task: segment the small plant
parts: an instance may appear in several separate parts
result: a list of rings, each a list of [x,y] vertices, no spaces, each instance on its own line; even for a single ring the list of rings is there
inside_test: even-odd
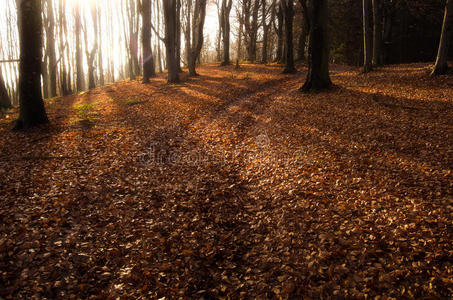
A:
[[[78,118],[82,120],[89,120],[94,116],[97,114],[94,110],[94,109],[97,104],[98,103],[82,103],[80,104],[75,104],[73,107],[75,110]]]

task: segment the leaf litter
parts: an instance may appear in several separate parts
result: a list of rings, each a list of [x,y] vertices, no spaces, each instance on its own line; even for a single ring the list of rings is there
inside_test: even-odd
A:
[[[333,65],[331,72],[334,87],[325,93],[303,94],[296,92],[307,71],[304,67],[297,75],[281,75],[279,66],[242,65],[239,71],[232,67],[202,66],[199,77],[186,78],[178,85],[167,85],[163,74],[145,85],[134,79],[108,85],[82,94],[58,98],[47,104],[51,125],[25,133],[11,132],[9,120],[0,119],[0,199],[0,297],[5,299],[32,298],[92,298],[96,299],[177,298],[281,298],[450,298],[453,292],[452,204],[453,200],[453,87],[451,75],[429,78],[426,63],[384,67],[364,76],[352,68]]]

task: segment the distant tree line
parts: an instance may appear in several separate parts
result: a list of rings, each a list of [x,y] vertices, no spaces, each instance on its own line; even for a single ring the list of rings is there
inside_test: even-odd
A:
[[[205,18],[208,5],[217,6],[219,24],[215,46],[216,58],[221,66],[230,65],[234,59],[238,68],[241,62],[258,63],[274,62],[283,64],[282,73],[296,73],[296,61],[306,62],[309,72],[301,91],[319,90],[330,86],[329,62],[361,65],[365,73],[380,65],[416,61],[435,61],[432,74],[446,73],[453,48],[448,46],[452,37],[453,0],[340,0],[336,1],[316,0],[122,0],[115,1],[93,0],[88,2],[60,0],[16,0],[13,4],[8,0],[7,8],[16,5],[17,18],[7,9],[6,43],[0,45],[0,65],[10,65],[0,69],[8,72],[7,81],[0,71],[0,107],[11,107],[11,99],[19,99],[20,116],[15,128],[27,128],[47,122],[43,99],[85,90],[126,78],[136,79],[140,75],[143,83],[148,83],[152,77],[166,69],[169,83],[178,82],[183,65],[187,67],[190,76],[198,76],[196,69],[206,50]],[[19,76],[17,89],[12,88],[10,79]],[[17,35],[12,23],[15,19],[18,25]],[[17,66],[16,56],[21,55]]]

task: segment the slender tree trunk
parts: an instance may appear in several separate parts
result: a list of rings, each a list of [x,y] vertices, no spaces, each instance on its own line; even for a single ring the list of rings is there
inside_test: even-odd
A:
[[[277,48],[275,62],[281,63],[283,60],[283,22],[284,18],[283,17],[283,13],[281,5],[278,5],[278,9],[276,14],[277,16]]]
[[[309,15],[310,22],[309,61],[309,68],[307,77],[305,82],[301,89],[302,92],[317,91],[330,87],[332,85],[329,74],[329,52],[327,35],[328,23],[328,0],[310,0]]]
[[[238,69],[239,69],[239,64],[241,52],[242,44],[243,26],[243,15],[241,11],[241,15],[239,17],[239,23],[238,34],[237,53],[236,60],[236,64],[235,68]]]
[[[1,73],[1,67],[0,69],[0,110],[3,109],[8,109],[12,107],[9,95],[8,94],[5,83],[3,79],[3,77]]]
[[[98,63],[99,81],[99,85],[102,86],[105,84],[104,72],[103,67],[103,56],[102,54],[103,52],[101,44],[102,42],[102,35],[101,37],[102,31],[102,25],[101,12],[98,1],[96,0],[95,4],[96,8],[95,9],[97,16],[97,21],[98,19],[97,25],[98,29],[96,33],[96,43],[98,46],[98,52],[97,50],[98,56]]]
[[[45,110],[44,103],[41,92],[41,79],[42,39],[42,29],[41,0],[18,0],[18,10],[20,46],[20,59],[19,98],[20,105],[19,116],[14,128],[18,130],[31,128],[40,124],[48,123],[48,118]]]
[[[382,50],[383,46],[382,25],[382,0],[372,0],[373,12],[373,65],[379,66],[383,64],[383,55]]]
[[[95,42],[90,52],[88,45],[88,36],[87,31],[88,31],[86,19],[84,16],[84,22],[85,26],[84,31],[85,46],[88,68],[88,88],[93,90],[96,86],[95,69],[95,64],[96,52],[98,47],[97,43],[97,39],[95,38]],[[90,11],[93,23],[93,27],[94,35],[97,36],[97,25],[98,25],[95,3],[91,2],[91,6]]]
[[[261,59],[261,63],[265,64],[267,63],[268,51],[267,53],[268,45],[268,29],[269,27],[266,21],[267,15],[267,13],[266,0],[262,0],[261,6],[262,12],[262,18],[263,38],[263,43]]]
[[[64,41],[65,34],[64,36],[66,22],[64,10],[65,4],[63,0],[59,2],[58,12],[59,16],[58,20],[59,24],[59,52],[62,58],[60,65],[60,93],[63,95],[69,95],[69,88],[67,80],[66,62],[64,57],[65,55],[65,49],[66,47]]]
[[[223,0],[216,0],[214,2],[216,5],[218,13],[217,14],[218,19],[219,27],[216,38],[216,49],[217,61],[221,62],[222,60],[222,55],[221,46],[223,25],[223,14],[222,10],[223,8],[221,5],[223,4]],[[219,1],[222,1],[222,4],[218,4],[221,2]]]
[[[445,10],[441,35],[436,62],[432,71],[431,75],[437,75],[446,74],[448,70],[448,52],[449,44],[451,40],[452,36],[453,24],[453,0],[448,0],[445,6]]]
[[[154,60],[151,48],[151,0],[142,0],[141,12],[142,14],[142,39],[143,61],[143,83],[149,83],[149,78],[155,76]]]
[[[75,9],[75,29],[76,41],[75,39],[76,47],[76,78],[76,88],[78,92],[79,92],[83,91],[84,87],[84,77],[82,64],[82,60],[81,39],[80,40],[81,25],[80,4],[76,2]]]
[[[176,22],[177,20],[176,29],[176,60],[177,64],[178,72],[182,72],[181,63],[181,0],[177,0],[177,17]]]
[[[294,64],[293,39],[293,21],[294,15],[293,0],[280,0],[283,7],[284,18],[285,28],[285,39],[286,43],[285,48],[286,49],[285,54],[286,55],[285,60],[285,65],[283,73],[294,73],[297,71]]]
[[[309,31],[309,21],[306,0],[299,0],[300,5],[301,3],[302,11],[302,19],[303,17],[301,31],[298,42],[297,56],[297,60],[300,61],[305,61],[306,57],[305,56],[305,51],[307,39]]]
[[[372,32],[371,12],[370,14],[371,8],[371,0],[363,0],[363,31],[364,53],[364,61],[363,72],[366,73],[372,71]]]
[[[47,2],[47,52],[48,54],[49,80],[50,85],[49,96],[54,98],[57,94],[57,66],[55,46],[55,22],[53,8],[51,0],[46,0]]]
[[[189,76],[197,76],[196,69],[196,63],[199,58],[200,54],[203,44],[203,30],[206,13],[206,8],[207,0],[195,0],[194,11],[192,21],[192,41],[190,46],[188,49],[189,52],[188,61]]]
[[[157,49],[158,63],[159,73],[162,73],[163,71],[162,60],[161,43],[158,39],[157,44]],[[160,16],[161,11],[160,8],[159,1],[156,1],[157,22],[157,32],[160,32],[161,18],[161,14]]]

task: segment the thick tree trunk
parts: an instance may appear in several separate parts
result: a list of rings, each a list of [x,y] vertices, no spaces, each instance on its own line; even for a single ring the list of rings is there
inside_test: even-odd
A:
[[[437,75],[446,74],[448,69],[448,52],[449,42],[452,38],[453,22],[453,0],[448,0],[445,6],[445,10],[441,35],[436,62],[432,71],[431,75]]]
[[[251,32],[249,32],[250,39],[249,42],[249,50],[248,55],[249,61],[253,63],[254,62],[256,61],[256,50],[258,31],[258,16],[260,4],[260,0],[255,0],[253,8]]]
[[[19,86],[19,100],[20,104],[19,117],[14,128],[17,129],[27,129],[37,125],[47,123],[48,121],[41,92],[41,76],[42,44],[42,28],[41,5],[41,0],[18,0],[18,10],[20,46],[20,62],[19,67],[20,71]]]
[[[310,23],[309,58],[309,68],[307,77],[305,82],[301,89],[302,92],[317,91],[330,87],[332,85],[329,74],[329,51],[327,38],[328,6],[328,0],[310,0],[309,15]]]
[[[142,17],[142,34],[143,66],[143,83],[149,83],[149,78],[155,76],[154,61],[151,46],[151,0],[142,0],[142,5],[141,9]]]
[[[222,25],[223,49],[223,60],[221,64],[221,65],[225,66],[230,64],[230,22],[229,18],[232,5],[232,0],[222,0],[222,10],[221,8]]]
[[[168,74],[168,82],[173,83],[179,82],[179,77],[177,64],[176,57],[176,24],[177,26],[176,17],[176,0],[163,0],[163,5],[165,25],[165,34],[166,54],[166,58]]]
[[[294,64],[293,29],[293,21],[294,15],[293,0],[280,0],[283,8],[285,28],[285,39],[286,43],[285,48],[286,49],[285,54],[285,65],[283,73],[294,73],[297,71]]]
[[[363,72],[366,73],[372,70],[372,56],[373,52],[372,47],[372,31],[371,12],[370,14],[371,8],[371,0],[363,0],[363,31],[364,53],[364,61]]]
[[[373,65],[379,66],[383,64],[383,54],[382,50],[383,46],[382,25],[382,0],[372,0],[373,10]]]

